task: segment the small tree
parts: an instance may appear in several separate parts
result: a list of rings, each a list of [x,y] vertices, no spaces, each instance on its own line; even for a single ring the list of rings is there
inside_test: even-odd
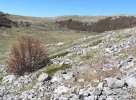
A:
[[[10,58],[9,58],[8,62],[8,66],[7,67],[8,71],[17,75],[22,75],[26,72],[32,72],[42,67],[43,67],[48,64],[49,60],[49,59],[45,53],[45,50],[41,42],[41,39],[33,36],[24,36],[22,37],[12,45]]]

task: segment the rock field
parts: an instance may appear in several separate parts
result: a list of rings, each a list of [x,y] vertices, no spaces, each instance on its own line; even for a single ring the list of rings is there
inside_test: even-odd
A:
[[[136,100],[136,28],[127,28],[129,29],[124,29],[106,32],[98,35],[85,37],[81,39],[76,40],[67,42],[62,42],[55,44],[48,45],[47,47],[51,54],[52,58],[51,60],[52,64],[33,73],[19,77],[17,76],[8,74],[4,68],[0,72],[1,77],[0,78],[0,100]],[[4,64],[0,66],[5,66]]]

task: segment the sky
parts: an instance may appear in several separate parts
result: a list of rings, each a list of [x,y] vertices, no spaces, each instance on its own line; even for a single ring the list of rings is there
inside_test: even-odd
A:
[[[107,15],[124,14],[136,14],[136,0],[0,0],[0,11],[11,14],[21,15],[26,16],[45,17],[50,17],[68,15],[88,15],[92,16],[101,15]]]

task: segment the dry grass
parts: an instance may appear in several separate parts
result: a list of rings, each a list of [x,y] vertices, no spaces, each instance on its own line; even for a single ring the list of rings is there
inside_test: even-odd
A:
[[[80,72],[77,76],[76,74],[77,79],[84,79],[85,81],[85,83],[91,83],[92,86],[98,84],[94,81],[97,80],[99,81],[105,78],[112,77],[116,76],[119,72],[119,70],[115,68],[112,68],[111,70],[96,72],[88,72],[81,74]]]
[[[9,29],[1,28],[0,29],[0,64],[6,64],[4,63],[6,56],[7,58],[7,54],[10,50],[10,48],[14,40],[15,40],[23,35],[28,35],[37,36],[35,37],[39,36],[42,37],[43,41],[43,42],[45,45],[54,43],[63,42],[69,41],[77,39],[82,38],[85,36],[86,36],[86,34],[82,34],[74,32],[66,31],[47,31],[43,29],[34,28],[30,27],[31,28],[21,27],[14,27]]]

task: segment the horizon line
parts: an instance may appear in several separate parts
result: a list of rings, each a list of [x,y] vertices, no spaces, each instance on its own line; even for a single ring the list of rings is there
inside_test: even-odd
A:
[[[76,14],[67,14],[63,15],[49,16],[40,16],[26,15],[21,14],[9,13],[1,11],[0,12],[11,15],[18,16],[27,17],[31,17],[44,18],[51,18],[60,17],[73,16],[80,16],[78,17],[85,16],[91,17],[100,16],[117,16],[122,15],[135,16],[136,14],[130,14],[122,13],[118,14],[120,13],[116,14],[112,14],[98,15],[90,15]]]

